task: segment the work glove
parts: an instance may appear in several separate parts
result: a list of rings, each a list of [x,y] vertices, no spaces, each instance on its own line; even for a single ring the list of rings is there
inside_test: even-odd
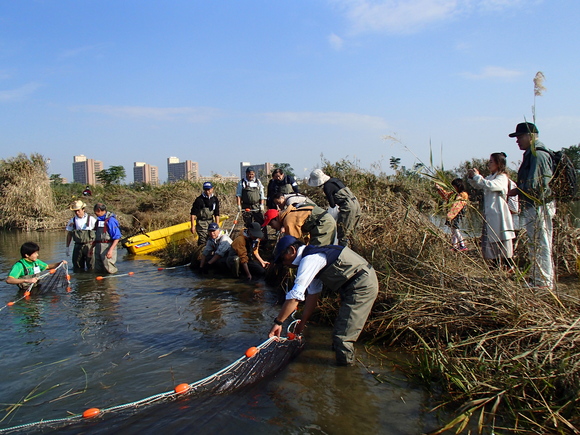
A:
[[[240,211],[241,213],[242,209],[241,205],[238,205],[237,207],[239,213]]]
[[[67,246],[66,249],[66,256],[69,257],[70,255],[70,246]]]
[[[265,206],[264,204],[260,204],[259,209],[260,207],[260,212],[264,213],[265,211]]]

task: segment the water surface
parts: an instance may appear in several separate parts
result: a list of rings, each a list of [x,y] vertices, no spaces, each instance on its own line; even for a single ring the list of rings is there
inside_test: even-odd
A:
[[[2,343],[2,359],[0,375],[1,428],[82,413],[87,407],[107,408],[171,390],[179,383],[191,383],[212,374],[236,360],[249,348],[265,341],[272,321],[279,309],[275,291],[262,284],[250,285],[229,279],[201,278],[187,268],[159,271],[156,257],[129,257],[119,250],[119,275],[134,272],[132,276],[118,276],[98,281],[94,273],[71,273],[71,289],[29,298],[0,311],[0,339]],[[410,386],[387,358],[376,357],[380,348],[367,353],[362,345],[357,346],[360,364],[349,368],[334,366],[334,354],[330,349],[330,328],[312,325],[307,329],[305,350],[283,370],[271,378],[229,395],[185,400],[146,407],[61,429],[59,433],[151,433],[165,431],[169,433],[342,434],[378,433],[387,434],[418,434],[437,427],[436,416],[427,411],[431,404],[422,390]],[[5,233],[0,233],[0,270],[4,279],[13,263],[19,259],[19,245],[31,239],[41,245],[40,258],[48,263],[65,258],[65,233]],[[19,297],[16,287],[1,283],[0,307]],[[9,413],[9,404],[21,404]]]

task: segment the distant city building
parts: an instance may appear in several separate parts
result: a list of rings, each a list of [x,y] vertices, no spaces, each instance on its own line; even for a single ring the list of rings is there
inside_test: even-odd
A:
[[[134,178],[134,183],[140,183],[144,184],[157,185],[159,184],[158,173],[158,167],[150,165],[144,162],[134,162],[133,172]]]
[[[168,175],[168,182],[174,182],[178,180],[182,180],[197,181],[199,177],[199,172],[198,163],[190,160],[186,160],[185,162],[180,162],[178,157],[170,157],[167,159]]]
[[[245,177],[246,168],[251,167],[256,171],[256,176],[261,179],[266,178],[266,179],[270,178],[273,168],[273,164],[269,163],[259,164],[252,164],[249,162],[240,162],[240,172],[241,178]]]
[[[98,181],[95,174],[103,170],[103,162],[90,159],[83,155],[73,156],[73,182],[88,185],[94,185],[98,184]]]

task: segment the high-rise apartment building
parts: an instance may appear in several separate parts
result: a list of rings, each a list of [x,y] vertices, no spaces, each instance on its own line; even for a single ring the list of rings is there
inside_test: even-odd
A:
[[[139,183],[155,185],[159,185],[158,172],[158,167],[150,165],[144,162],[134,162],[133,172],[134,178],[134,183]]]
[[[88,185],[94,185],[98,183],[98,181],[95,174],[103,169],[103,162],[90,159],[83,155],[73,156],[73,182]]]
[[[178,157],[170,157],[167,159],[168,173],[168,181],[173,182],[182,179],[192,181],[197,181],[199,177],[198,163],[190,160],[186,160],[185,162],[180,162]]]

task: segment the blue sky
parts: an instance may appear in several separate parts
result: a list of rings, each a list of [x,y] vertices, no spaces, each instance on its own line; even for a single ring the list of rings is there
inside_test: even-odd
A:
[[[104,162],[105,167],[122,164],[128,172],[126,182],[132,182],[133,161],[143,161],[159,167],[162,182],[167,178],[166,160],[170,155],[199,162],[201,175],[238,175],[240,161],[289,163],[300,177],[321,164],[321,156],[332,162],[347,158],[364,168],[389,172],[389,158],[396,155],[407,168],[419,161],[428,164],[431,145],[436,163],[452,168],[473,157],[486,157],[492,152],[504,150],[515,167],[522,154],[508,135],[519,121],[532,120],[533,78],[538,70],[544,72],[546,92],[536,99],[536,118],[542,142],[555,150],[580,143],[580,66],[578,24],[580,2],[573,0],[236,0],[100,1],[4,0],[0,3],[0,159],[35,151],[51,159],[49,171],[72,180],[72,156],[79,153]]]

